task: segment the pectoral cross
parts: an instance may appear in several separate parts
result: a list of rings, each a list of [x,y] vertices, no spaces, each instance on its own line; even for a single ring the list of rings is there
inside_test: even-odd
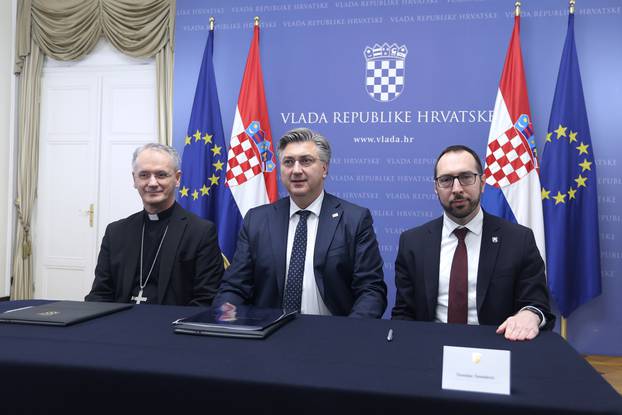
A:
[[[145,302],[147,301],[147,297],[143,297],[143,289],[140,289],[138,296],[132,296],[131,299],[133,302],[134,300],[136,304],[141,304],[141,302]]]

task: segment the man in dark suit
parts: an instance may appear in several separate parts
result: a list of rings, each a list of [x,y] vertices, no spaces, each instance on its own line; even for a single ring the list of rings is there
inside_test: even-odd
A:
[[[331,154],[328,140],[309,129],[300,128],[289,132],[279,141],[278,151],[281,167],[281,179],[290,196],[273,203],[252,209],[246,214],[232,263],[226,271],[214,304],[251,304],[262,307],[279,308],[311,314],[380,318],[386,307],[386,285],[383,280],[382,262],[369,210],[347,202],[324,192],[324,181],[328,173],[328,166]]]
[[[479,205],[484,186],[481,161],[474,151],[464,146],[450,146],[440,154],[435,167],[435,191],[444,210],[442,217],[405,232],[401,235],[395,267],[397,292],[391,318],[455,323],[498,325],[497,332],[512,340],[525,340],[535,338],[540,330],[553,328],[555,318],[550,312],[544,265],[531,230],[485,213]]]
[[[175,190],[179,185],[181,173],[178,153],[172,147],[150,143],[136,149],[132,162],[134,186],[140,194],[145,210],[108,225],[102,243],[95,272],[95,278],[91,292],[86,296],[85,301],[127,302],[178,305],[210,305],[216,293],[224,269],[221,254],[218,245],[216,228],[211,222],[204,220],[185,210],[175,202]]]

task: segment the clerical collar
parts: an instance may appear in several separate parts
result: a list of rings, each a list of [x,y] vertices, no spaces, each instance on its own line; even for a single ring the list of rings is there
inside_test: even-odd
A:
[[[160,221],[168,218],[171,216],[176,204],[175,202],[172,206],[163,211],[156,213],[148,213],[145,209],[144,214],[144,220],[147,222],[151,222]]]

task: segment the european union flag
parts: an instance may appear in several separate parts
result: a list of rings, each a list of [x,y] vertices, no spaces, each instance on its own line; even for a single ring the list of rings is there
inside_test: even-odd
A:
[[[213,28],[208,35],[196,88],[190,119],[184,146],[182,161],[182,175],[178,197],[178,201],[182,206],[198,215],[215,223],[218,229],[219,245],[228,262],[232,259],[242,221],[241,215],[228,186],[224,185],[227,165],[227,149],[225,143],[218,96],[213,65]]]
[[[574,14],[570,13],[567,34],[562,56],[541,165],[542,197],[543,203],[549,287],[563,317],[567,317],[578,307],[601,293],[599,234],[597,207],[597,187],[595,158],[591,141],[574,36]]]

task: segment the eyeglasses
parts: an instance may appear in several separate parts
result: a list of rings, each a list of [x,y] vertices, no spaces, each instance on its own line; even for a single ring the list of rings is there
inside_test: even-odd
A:
[[[143,181],[149,181],[153,175],[157,181],[165,180],[173,176],[173,174],[169,172],[164,171],[150,172],[145,171],[141,171],[134,175],[140,180]]]
[[[460,174],[456,176],[448,175],[444,175],[436,177],[435,180],[438,187],[443,188],[452,188],[456,178],[459,182],[462,186],[469,186],[474,184],[477,177],[481,175],[477,173],[466,172]]]
[[[299,163],[301,167],[309,167],[314,164],[317,160],[318,159],[308,156],[304,156],[298,159],[290,158],[284,158],[281,162],[282,167],[287,168],[289,169],[294,167],[296,162],[298,162]]]

